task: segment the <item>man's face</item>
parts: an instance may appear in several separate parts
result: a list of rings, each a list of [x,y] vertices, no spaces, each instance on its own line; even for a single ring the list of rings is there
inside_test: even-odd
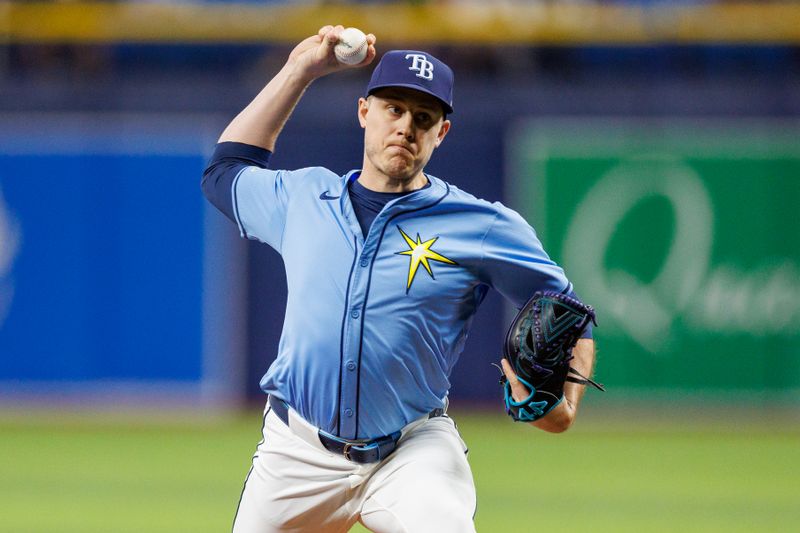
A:
[[[376,170],[392,180],[407,182],[420,174],[430,158],[434,149],[442,142],[450,127],[450,120],[444,120],[443,110],[438,100],[433,96],[411,89],[391,87],[377,91],[367,99],[360,98],[358,112],[360,124],[365,130],[365,166],[370,165]]]

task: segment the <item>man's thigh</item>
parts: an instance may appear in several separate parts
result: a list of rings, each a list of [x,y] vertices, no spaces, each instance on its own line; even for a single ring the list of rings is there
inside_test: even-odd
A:
[[[343,459],[322,452],[296,436],[274,413],[268,413],[265,418],[263,434],[264,439],[259,445],[244,487],[232,530],[237,533],[304,532],[347,532],[357,517],[357,503],[352,500],[352,476],[358,469]]]
[[[460,533],[474,531],[473,519],[476,503],[476,496],[472,474],[466,456],[466,447],[460,437],[453,421],[448,417],[440,417],[429,420],[406,437],[392,456],[367,482],[361,514],[361,522],[372,531],[379,533],[413,532]]]

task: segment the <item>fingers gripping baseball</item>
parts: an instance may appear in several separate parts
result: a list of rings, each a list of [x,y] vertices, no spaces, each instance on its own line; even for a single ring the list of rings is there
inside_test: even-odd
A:
[[[326,25],[321,28],[316,35],[309,37],[298,44],[290,54],[289,59],[296,63],[303,73],[310,78],[317,78],[338,71],[366,66],[374,60],[377,54],[375,47],[376,37],[372,34],[366,35],[367,45],[367,50],[364,60],[356,64],[346,65],[337,60],[334,50],[345,28],[341,25]]]
[[[333,47],[334,55],[341,66],[346,67],[360,67],[365,66],[372,62],[377,54],[375,47],[376,37],[372,34],[364,34],[359,30],[355,28],[343,28],[337,25],[332,32],[333,36],[327,36],[328,44]],[[359,40],[365,48],[352,49],[353,45],[360,44],[358,43],[350,42],[354,39]],[[346,55],[341,57],[337,45],[343,45],[342,49]],[[363,54],[363,59],[358,59],[362,57],[359,51]]]

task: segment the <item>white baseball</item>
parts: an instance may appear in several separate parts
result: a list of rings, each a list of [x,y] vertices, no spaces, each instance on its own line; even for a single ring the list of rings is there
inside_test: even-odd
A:
[[[340,34],[339,39],[334,49],[335,55],[338,61],[343,64],[350,65],[354,65],[362,62],[365,58],[367,53],[368,47],[366,36],[360,29],[350,27],[343,30]]]

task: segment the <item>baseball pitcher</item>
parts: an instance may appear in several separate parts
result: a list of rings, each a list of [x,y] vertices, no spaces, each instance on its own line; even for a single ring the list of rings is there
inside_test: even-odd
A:
[[[571,425],[593,366],[594,350],[590,334],[594,312],[578,300],[562,269],[548,257],[530,224],[502,204],[486,202],[423,170],[436,149],[445,141],[452,124],[454,75],[446,64],[424,51],[396,50],[384,53],[357,105],[357,117],[365,135],[362,166],[341,176],[314,165],[299,170],[271,169],[268,162],[282,128],[307,87],[318,77],[371,64],[376,57],[375,36],[369,34],[366,58],[355,66],[338,63],[333,52],[343,26],[326,26],[296,46],[281,70],[223,132],[201,183],[205,196],[237,225],[243,237],[271,245],[284,258],[288,287],[287,309],[277,358],[259,384],[267,395],[262,436],[246,479],[232,529],[237,533],[296,532],[346,532],[357,520],[374,532],[474,532],[475,490],[465,445],[447,412],[449,376],[459,357],[476,310],[490,289],[496,289],[522,310],[510,329],[502,360],[505,406],[512,417],[548,431],[561,432]]]

